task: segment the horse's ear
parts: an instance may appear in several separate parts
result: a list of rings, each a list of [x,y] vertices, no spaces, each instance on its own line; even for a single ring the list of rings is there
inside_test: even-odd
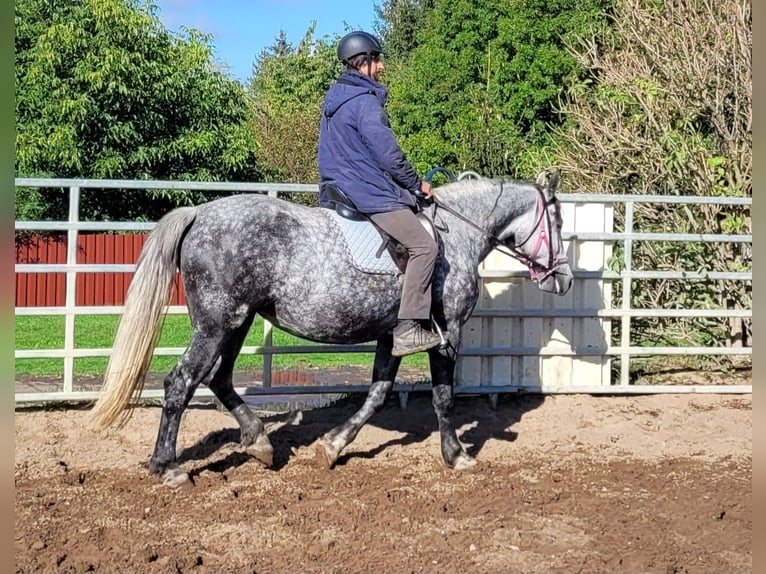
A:
[[[555,170],[547,171],[549,170],[542,171],[537,177],[536,183],[549,192],[552,197],[559,190],[560,181],[560,173]]]
[[[550,175],[548,182],[548,187],[550,192],[552,196],[558,192],[560,184],[560,173],[557,171],[553,171]]]

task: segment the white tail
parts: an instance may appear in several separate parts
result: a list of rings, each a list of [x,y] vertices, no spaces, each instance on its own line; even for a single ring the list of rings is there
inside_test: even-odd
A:
[[[128,291],[123,314],[120,320],[107,367],[101,393],[91,412],[91,425],[96,429],[104,429],[116,422],[120,428],[130,419],[135,402],[129,405],[131,397],[138,398],[143,388],[144,382],[160,332],[163,313],[171,295],[176,271],[178,250],[182,236],[195,217],[197,208],[183,207],[170,212],[161,219],[151,233],[138,260],[136,271]]]

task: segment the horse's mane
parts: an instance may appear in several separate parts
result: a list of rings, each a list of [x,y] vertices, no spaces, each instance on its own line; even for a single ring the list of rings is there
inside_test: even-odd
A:
[[[433,190],[438,197],[447,199],[459,194],[470,193],[484,192],[488,189],[495,186],[500,180],[494,179],[469,179],[452,182],[437,187]]]
[[[534,187],[538,184],[531,180],[521,180],[504,177],[495,177],[493,178],[471,179],[462,180],[448,183],[438,187],[434,188],[434,192],[437,197],[441,199],[448,199],[457,197],[466,194],[471,194],[475,195],[485,193],[495,189],[500,185],[512,187],[525,187],[530,186]]]

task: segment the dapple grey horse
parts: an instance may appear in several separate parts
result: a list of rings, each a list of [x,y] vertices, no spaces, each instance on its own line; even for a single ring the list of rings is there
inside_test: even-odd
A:
[[[355,268],[339,233],[329,225],[322,207],[308,207],[268,196],[253,194],[226,197],[194,207],[181,207],[166,214],[153,229],[138,260],[110,357],[102,392],[91,413],[93,426],[98,429],[126,422],[141,391],[161,326],[162,317],[176,273],[180,270],[192,327],[190,345],[164,380],[164,401],[156,444],[147,468],[173,487],[190,481],[176,461],[176,445],[181,416],[200,383],[205,383],[239,423],[242,444],[255,459],[268,466],[273,463],[273,449],[261,420],[234,390],[232,382],[233,366],[257,312],[280,329],[305,339],[325,343],[356,343],[377,340],[371,384],[365,403],[353,416],[318,440],[315,446],[320,461],[331,468],[368,419],[382,407],[392,388],[401,359],[392,356],[392,329],[396,322],[403,275],[366,273]],[[435,409],[444,464],[455,469],[466,469],[476,464],[458,440],[451,418],[454,401],[454,373],[463,327],[479,298],[479,264],[496,247],[525,262],[541,290],[562,296],[571,287],[573,276],[562,245],[560,204],[555,195],[561,178],[555,173],[542,173],[536,182],[501,179],[461,180],[435,188],[434,204],[429,208],[440,231],[441,244],[433,281],[433,318],[443,329],[445,345],[428,351]]]

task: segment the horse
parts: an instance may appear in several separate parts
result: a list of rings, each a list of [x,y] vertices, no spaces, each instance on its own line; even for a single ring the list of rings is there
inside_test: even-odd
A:
[[[241,194],[170,211],[157,222],[142,250],[128,292],[100,393],[90,413],[94,430],[125,425],[140,395],[161,327],[161,320],[179,270],[192,328],[189,346],[164,379],[164,399],[155,447],[147,466],[167,486],[178,487],[191,481],[176,461],[176,445],[181,416],[202,382],[239,423],[241,447],[254,459],[267,467],[273,465],[273,449],[261,420],[235,391],[232,383],[233,367],[256,313],[288,333],[319,343],[348,344],[376,341],[371,383],[364,404],[346,421],[316,440],[314,447],[318,462],[330,469],[374,413],[382,408],[392,388],[401,359],[391,354],[403,278],[401,274],[368,273],[355,268],[340,234],[328,224],[325,207],[312,207],[261,194]],[[563,247],[561,207],[557,196],[560,174],[544,172],[534,181],[499,178],[464,179],[435,187],[431,205],[423,208],[439,230],[439,252],[433,276],[432,316],[442,335],[442,345],[428,351],[433,403],[438,425],[443,463],[454,470],[470,469],[477,462],[459,442],[451,417],[453,411],[455,367],[460,347],[461,331],[480,297],[478,266],[493,249],[503,250],[526,264],[532,278],[543,292],[565,295],[574,277]]]

